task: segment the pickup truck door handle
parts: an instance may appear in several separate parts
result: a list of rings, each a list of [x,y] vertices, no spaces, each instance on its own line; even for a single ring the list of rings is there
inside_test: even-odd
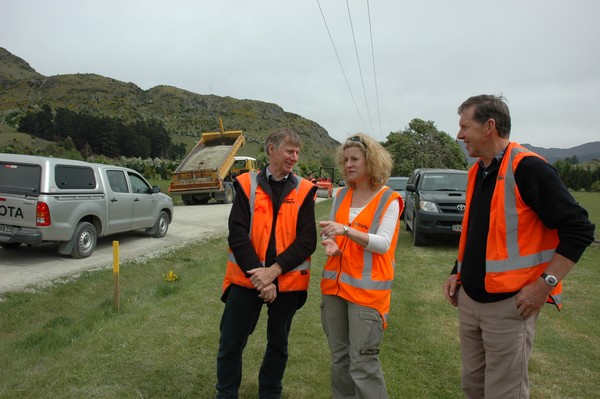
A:
[[[140,200],[140,199],[136,197],[134,200],[135,202],[139,202]]]
[[[112,203],[119,201],[115,198],[113,198],[112,197],[111,202],[114,202]]]

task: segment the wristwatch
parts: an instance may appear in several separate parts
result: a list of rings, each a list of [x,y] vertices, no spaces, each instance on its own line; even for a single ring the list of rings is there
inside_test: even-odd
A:
[[[345,235],[347,235],[349,230],[348,226],[343,225],[345,226],[343,226],[344,231],[343,235],[347,236]]]
[[[547,285],[548,285],[555,288],[558,283],[558,279],[553,275],[550,275],[545,273],[544,272],[541,276],[545,281]]]

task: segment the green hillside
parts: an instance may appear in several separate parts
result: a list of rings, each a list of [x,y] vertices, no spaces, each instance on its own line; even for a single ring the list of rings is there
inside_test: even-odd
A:
[[[218,119],[222,118],[225,130],[244,130],[247,144],[241,152],[245,155],[252,155],[249,151],[260,146],[265,136],[276,127],[288,127],[294,129],[303,137],[303,160],[317,162],[324,156],[331,156],[339,143],[328,135],[327,131],[316,123],[291,112],[286,112],[276,104],[252,100],[241,100],[230,97],[198,94],[174,87],[161,85],[144,91],[132,82],[127,83],[95,74],[75,74],[44,76],[38,73],[25,61],[0,47],[0,120],[14,127],[28,110],[37,110],[48,104],[53,110],[64,108],[77,112],[97,116],[117,118],[127,122],[156,119],[162,122],[171,136],[174,143],[184,142],[190,148],[203,131],[217,131],[219,127]],[[3,127],[0,133],[5,132]]]

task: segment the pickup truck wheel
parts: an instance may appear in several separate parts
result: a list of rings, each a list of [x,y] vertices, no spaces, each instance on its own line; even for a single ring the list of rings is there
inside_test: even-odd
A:
[[[97,240],[97,233],[96,229],[94,225],[88,222],[81,222],[77,227],[74,234],[73,239],[73,248],[71,253],[71,257],[79,259],[88,257],[91,255],[95,248]]]
[[[169,225],[169,218],[168,214],[164,211],[161,211],[156,222],[154,229],[154,237],[159,238],[160,238],[164,237],[167,233]]]
[[[411,228],[408,222],[408,219],[407,214],[408,213],[404,212],[404,222],[405,230],[407,231],[411,231]]]
[[[413,229],[413,245],[416,246],[425,246],[426,244],[426,236],[418,230],[416,219],[413,219],[413,224],[414,222]]]
[[[13,250],[18,248],[23,243],[19,243],[12,242],[10,243],[4,243],[0,244],[0,246],[4,248],[5,249]]]
[[[424,234],[419,232],[415,230],[414,232],[413,230],[413,242],[414,246],[425,246],[426,244],[426,239]]]

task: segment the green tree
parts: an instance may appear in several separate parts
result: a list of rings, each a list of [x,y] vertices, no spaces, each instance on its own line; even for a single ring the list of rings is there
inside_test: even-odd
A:
[[[553,164],[560,178],[567,188],[577,191],[582,190],[590,191],[594,191],[594,184],[600,180],[600,168],[591,169],[583,167],[577,163],[573,163],[576,157],[569,158],[563,159],[557,161]]]
[[[265,151],[263,146],[261,146],[258,151],[255,155],[255,157],[257,161],[257,167],[260,169],[269,164],[269,159]]]
[[[48,104],[44,104],[39,112],[31,110],[27,112],[23,118],[21,118],[17,131],[27,133],[43,139],[52,140],[54,135],[54,128],[52,110]]]
[[[449,134],[438,130],[433,121],[424,121],[415,117],[404,131],[390,133],[384,145],[391,154],[394,161],[392,175],[408,176],[415,168],[448,168],[465,170],[467,166],[466,158],[457,142]]]

